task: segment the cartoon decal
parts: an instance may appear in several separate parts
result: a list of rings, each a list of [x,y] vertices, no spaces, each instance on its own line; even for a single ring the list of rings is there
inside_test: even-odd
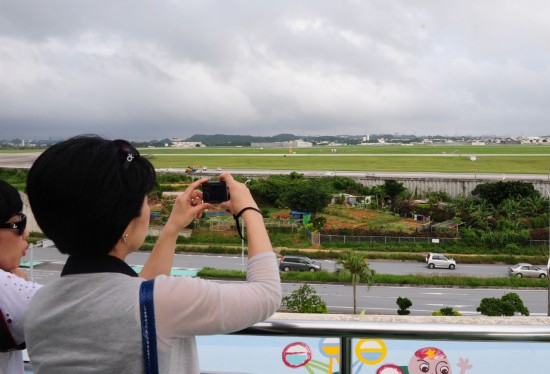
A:
[[[295,342],[287,345],[282,352],[282,360],[285,365],[290,368],[297,368],[304,367],[310,374],[314,374],[314,370],[318,370],[323,373],[332,373],[329,369],[329,365],[317,360],[312,360],[312,353],[310,347],[306,343],[300,342]]]
[[[376,374],[404,374],[404,372],[401,367],[397,366],[393,364],[386,364],[382,366],[376,371]]]
[[[426,347],[417,350],[409,362],[408,369],[409,374],[452,374],[451,364],[442,350],[434,347]],[[460,358],[457,366],[461,369],[460,374],[465,374],[465,371],[472,368],[467,359]]]
[[[329,364],[313,359],[311,349],[306,343],[296,342],[289,344],[283,349],[282,358],[285,365],[290,368],[304,368],[311,374],[316,370],[322,373],[334,374],[338,372],[335,367],[339,360],[340,349],[339,340],[335,338],[320,339],[318,348],[321,355],[329,359]],[[411,358],[407,366],[400,366],[390,363],[384,364],[376,370],[375,374],[453,374],[452,366],[446,355],[441,349],[434,347],[425,347],[417,350]],[[371,366],[378,364],[386,358],[387,352],[386,344],[381,339],[360,339],[355,346],[355,352],[357,359],[352,365],[354,373],[359,373],[365,364]],[[460,369],[459,374],[464,374],[473,367],[467,359],[460,357],[456,366]]]

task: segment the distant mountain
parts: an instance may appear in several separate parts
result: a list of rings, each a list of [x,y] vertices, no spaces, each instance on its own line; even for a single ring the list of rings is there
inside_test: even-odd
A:
[[[250,146],[254,142],[277,142],[301,139],[301,138],[291,134],[281,134],[273,136],[265,137],[245,135],[225,135],[221,134],[209,135],[197,134],[186,139],[186,141],[195,142],[201,142],[208,146]]]
[[[272,136],[229,135],[219,134],[212,135],[196,134],[186,139],[186,141],[195,142],[201,142],[208,146],[249,146],[253,143],[258,143],[281,142],[301,139],[316,144],[336,143],[343,144],[355,145],[363,142],[364,135],[339,135],[329,136],[325,135],[315,136],[308,135],[302,136],[298,136],[291,134],[280,134]],[[385,137],[387,140],[392,135],[370,135],[370,141],[375,142],[380,138]],[[402,136],[407,141],[411,141],[415,137],[409,136]]]

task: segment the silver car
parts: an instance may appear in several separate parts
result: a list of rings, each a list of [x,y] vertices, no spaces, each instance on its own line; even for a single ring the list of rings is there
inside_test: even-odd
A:
[[[546,269],[538,267],[528,263],[519,263],[509,267],[509,276],[515,276],[521,278],[521,277],[540,278],[544,278],[547,276]]]
[[[437,267],[440,268],[447,268],[453,270],[456,268],[456,262],[453,258],[448,258],[442,254],[438,253],[429,253],[426,259],[427,264],[428,268],[432,269]]]

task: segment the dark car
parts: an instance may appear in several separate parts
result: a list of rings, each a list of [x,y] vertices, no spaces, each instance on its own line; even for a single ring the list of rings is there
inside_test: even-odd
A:
[[[321,263],[320,263],[309,258],[304,256],[285,256],[280,258],[279,269],[282,271],[298,270],[299,271],[308,271],[312,272],[321,270]]]

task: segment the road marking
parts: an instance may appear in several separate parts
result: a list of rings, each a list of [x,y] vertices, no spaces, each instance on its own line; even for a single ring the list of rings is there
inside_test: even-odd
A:
[[[451,292],[443,293],[430,292],[428,293],[422,293],[420,294],[427,295],[436,295],[440,296],[445,295],[449,295],[450,293]],[[467,296],[470,294],[464,294],[452,293],[453,296]]]

